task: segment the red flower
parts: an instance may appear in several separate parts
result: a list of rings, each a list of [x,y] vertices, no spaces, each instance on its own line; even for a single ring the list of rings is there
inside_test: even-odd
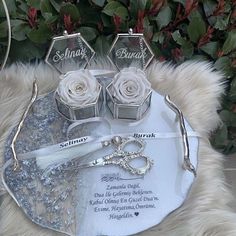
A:
[[[97,25],[99,31],[102,32],[104,27],[102,22],[98,22]]]
[[[225,5],[225,1],[223,0],[219,0],[218,3],[218,4],[216,8],[213,13],[213,16],[217,16],[223,14],[224,12]]]
[[[166,60],[167,59],[163,56],[159,56],[158,59],[161,63],[162,62]]]
[[[182,50],[178,48],[174,48],[176,49],[172,49],[171,52],[172,56],[176,59],[178,60],[179,59],[183,56]]]
[[[232,63],[232,67],[236,68],[236,59],[233,59],[231,65]]]
[[[115,16],[114,14],[113,19],[115,25],[115,29],[116,33],[120,31],[120,26],[122,22],[122,21],[121,17],[120,17],[116,15]]]
[[[198,1],[191,0],[187,0],[185,6],[185,11],[186,15],[189,15],[192,11],[198,7]]]
[[[191,10],[193,4],[193,0],[187,0],[185,4],[185,13],[188,14],[189,14],[189,13]]]
[[[236,19],[236,8],[235,8],[232,13],[231,15],[231,19]]]
[[[32,7],[31,6],[28,10],[28,22],[31,28],[33,28],[37,26],[37,9],[36,9]]]
[[[164,4],[165,0],[152,0],[152,6],[150,10],[148,11],[148,15],[154,16],[158,13],[160,9]]]
[[[217,53],[217,57],[222,57],[224,54],[225,53],[221,50],[220,49]]]
[[[212,35],[214,31],[214,30],[215,29],[210,26],[208,26],[207,32],[199,39],[198,43],[197,47],[198,45],[198,48],[204,45],[209,42],[213,35]]]
[[[64,24],[65,28],[69,34],[73,32],[74,27],[73,23],[71,19],[71,16],[69,15],[64,15]]]
[[[144,21],[145,14],[144,10],[139,10],[138,13],[138,19],[135,27],[134,30],[136,33],[143,33],[144,29],[143,23]]]

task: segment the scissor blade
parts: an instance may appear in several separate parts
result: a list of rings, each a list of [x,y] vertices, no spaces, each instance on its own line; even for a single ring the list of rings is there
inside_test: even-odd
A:
[[[90,162],[83,164],[77,166],[76,168],[87,168],[91,167],[104,166],[105,164],[104,160],[103,158],[99,158],[99,159],[94,160]]]

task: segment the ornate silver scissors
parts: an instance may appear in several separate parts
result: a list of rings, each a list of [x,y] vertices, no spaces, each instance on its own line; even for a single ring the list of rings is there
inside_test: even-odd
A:
[[[109,165],[117,165],[128,171],[132,174],[137,175],[143,175],[147,173],[151,168],[153,164],[153,160],[152,160],[148,157],[142,153],[145,147],[145,143],[143,140],[132,137],[123,138],[119,136],[115,136],[109,141],[103,141],[103,147],[107,147],[111,145],[115,147],[115,151],[111,154],[107,155],[103,157],[84,164],[81,164],[74,167],[77,169],[102,166]],[[141,167],[134,167],[131,165],[131,161],[135,159],[140,159],[140,160],[144,159],[145,165]],[[131,145],[129,144],[133,145],[132,144],[138,147],[138,150],[132,151],[126,151],[127,145]]]

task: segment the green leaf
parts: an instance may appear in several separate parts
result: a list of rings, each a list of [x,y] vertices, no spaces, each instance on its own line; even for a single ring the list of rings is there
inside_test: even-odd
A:
[[[153,42],[157,42],[161,44],[164,42],[165,37],[163,33],[164,32],[156,32],[153,37],[152,40]]]
[[[170,7],[168,5],[164,7],[163,7],[158,14],[156,18],[157,24],[159,27],[159,29],[163,28],[163,27],[168,25],[169,24],[171,20],[172,14]]]
[[[27,4],[31,7],[33,7],[37,9],[38,11],[40,9],[41,1],[37,0],[27,0]]]
[[[234,31],[229,32],[226,40],[223,45],[222,51],[223,49],[224,54],[227,54],[233,50],[236,49],[236,30],[232,30]]]
[[[232,102],[236,102],[236,76],[231,82],[230,86],[229,97],[229,98]]]
[[[148,0],[130,0],[130,2],[129,6],[130,12],[133,17],[136,17],[139,10],[145,10],[148,5],[150,4]]]
[[[105,28],[106,27],[112,27],[112,25],[113,25],[111,21],[111,17],[103,13],[101,15],[102,22]]]
[[[60,13],[62,17],[65,15],[70,15],[73,21],[78,21],[80,17],[79,11],[78,10],[76,6],[70,3],[67,3],[63,4],[60,10]]]
[[[105,0],[92,0],[92,2],[98,6],[103,7],[105,2]]]
[[[153,2],[153,0],[146,0],[145,9],[149,10],[152,6]]]
[[[60,11],[62,0],[59,1],[51,0],[50,1],[51,4],[57,12],[61,12]]]
[[[184,56],[189,59],[192,58],[193,52],[194,52],[194,48],[191,42],[187,41],[185,41],[182,43],[182,47],[181,48]]]
[[[43,44],[47,42],[51,38],[52,34],[52,33],[46,24],[42,22],[39,26],[38,29],[34,29],[28,33],[28,36],[31,41],[38,44]]]
[[[177,44],[181,45],[187,41],[181,36],[181,35],[179,31],[180,30],[176,30],[176,31],[172,33],[172,37]]]
[[[152,24],[150,22],[148,17],[146,16],[145,15],[143,22],[144,32],[143,32],[146,38],[148,38],[148,39],[152,37],[153,35],[153,28],[154,28]]]
[[[120,3],[116,1],[112,1],[108,2],[108,3],[102,11],[104,13],[110,16],[113,16],[118,8],[121,7],[122,7],[124,6]]]
[[[49,0],[41,0],[40,5],[40,7],[42,14],[47,13],[51,13],[53,10],[52,6]]]
[[[120,7],[118,7],[114,13],[114,15],[116,15],[120,17],[122,18],[120,19],[127,20],[129,15],[128,12],[127,8],[126,8],[122,6]]]
[[[227,143],[227,145],[222,152],[223,152],[223,154],[229,155],[236,152],[236,144],[234,140],[230,140],[228,139],[226,143]]]
[[[15,0],[5,0],[6,4],[8,9],[9,15],[15,15],[16,11],[17,11],[16,2]],[[0,17],[6,18],[6,14],[4,8],[2,4],[2,1],[0,1]]]
[[[204,55],[199,55],[195,54],[197,55],[194,54],[191,59],[192,60],[200,61],[204,61],[209,62],[209,59]]]
[[[228,126],[232,126],[235,127],[236,123],[236,114],[228,110],[222,110],[219,115],[220,115],[221,120]]]
[[[116,15],[120,17],[124,20],[126,20],[128,18],[129,14],[127,8],[122,5],[121,3],[114,1],[112,1],[108,3],[105,7],[102,12],[106,14],[107,15],[112,16]]]
[[[7,21],[6,23],[6,21],[2,21],[4,22],[0,23],[0,38],[4,38],[7,37],[8,33]]]
[[[18,12],[20,10],[27,15],[29,7],[27,6],[29,5],[25,4],[27,3],[22,0],[20,1],[18,1]]]
[[[12,40],[11,48],[10,53],[10,57],[12,60],[13,61],[18,61],[18,60],[30,62],[29,61],[36,58],[41,58],[45,55],[46,51],[46,49],[41,47],[38,47],[33,43],[29,40],[20,41]]]
[[[189,59],[192,58],[193,52],[194,52],[194,48],[193,44],[189,41],[188,41],[184,38],[182,37],[179,31],[180,30],[176,30],[176,31],[172,33],[172,37],[177,44],[181,45],[181,49],[183,53],[184,57]]]
[[[231,12],[233,10],[232,3],[231,1],[225,1],[224,12],[227,13]]]
[[[203,1],[202,1],[204,9],[206,16],[208,16],[212,15],[217,5],[217,2],[213,0],[205,0]]]
[[[139,8],[138,4],[140,2],[136,0],[130,0],[129,11],[133,19],[137,18],[138,11],[142,8]]]
[[[141,10],[145,10],[146,6],[147,6],[148,0],[138,0],[140,1],[136,1],[136,5],[137,4],[139,9]]]
[[[190,15],[190,22],[187,28],[188,35],[191,41],[195,43],[197,43],[200,38],[206,31],[206,26],[204,20],[203,21],[201,14],[196,11]]]
[[[214,140],[214,144],[217,148],[221,148],[221,149],[225,147],[228,137],[228,130],[226,125],[224,124],[216,131]]]
[[[227,29],[230,17],[230,14],[226,16],[217,16],[216,18],[216,22],[214,26],[214,28],[221,30],[223,30]]]
[[[98,34],[98,31],[95,29],[91,27],[80,27],[78,30],[78,32],[80,32],[82,36],[85,40],[90,41],[96,38]]]
[[[152,50],[156,57],[161,56],[162,56],[162,53],[158,46],[153,42],[151,42],[151,46],[150,44]]]
[[[26,24],[20,24],[22,25],[15,26],[12,30],[12,38],[18,41],[21,41],[26,39],[27,38],[27,34],[30,30],[30,27]]]
[[[58,15],[54,15],[51,13],[44,13],[44,17],[46,25],[47,24],[51,24],[57,20],[58,20]]]
[[[30,28],[27,22],[26,22],[22,20],[11,20],[12,32],[12,38],[18,41],[21,41],[26,39],[27,37],[27,35],[31,29]]]
[[[111,45],[109,41],[108,41],[106,37],[102,36],[99,36],[96,41],[94,47],[94,49],[98,55],[102,56],[107,55],[107,54],[109,50]]]
[[[210,42],[206,44],[201,47],[200,49],[209,55],[213,58],[216,58],[217,50],[218,52],[219,43],[217,42]]]
[[[186,3],[186,0],[172,0],[175,2],[181,3],[184,7]]]
[[[219,58],[215,63],[214,65],[216,69],[221,71],[224,72],[224,73],[228,78],[233,76],[234,75],[233,71],[231,67],[231,62],[229,58],[229,57],[224,56],[224,57]]]

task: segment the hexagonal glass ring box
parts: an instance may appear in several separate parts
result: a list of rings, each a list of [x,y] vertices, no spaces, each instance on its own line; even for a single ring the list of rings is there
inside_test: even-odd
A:
[[[67,76],[72,72],[76,72],[76,70],[80,69],[84,69],[88,64],[95,54],[95,52],[80,34],[81,33],[72,34],[68,34],[65,30],[63,36],[55,37],[53,39],[45,60],[47,64],[48,64],[62,74],[60,77],[63,79]],[[99,83],[99,91],[98,95],[93,102],[82,106],[74,107],[67,104],[61,99],[57,92],[55,92],[55,99],[58,111],[64,116],[68,119],[73,120],[85,119],[92,117],[99,116],[100,112],[103,102],[103,94],[102,87]]]
[[[150,89],[140,104],[123,104],[121,103],[113,97],[112,93],[112,89],[113,83],[111,82],[106,88],[106,99],[107,105],[111,112],[113,116],[113,118],[118,119],[122,119],[139,120],[144,117],[144,116],[150,107],[151,103],[151,101],[152,92]]]
[[[134,67],[139,68],[143,70],[145,70],[153,58],[154,54],[145,39],[143,34],[141,33],[133,33],[133,29],[129,29],[129,33],[124,33],[118,34],[112,44],[107,56],[108,58],[111,62],[113,64],[120,70],[126,67]]]
[[[111,47],[107,56],[110,61],[116,66],[119,71],[125,68],[132,67],[138,68],[144,71],[153,58],[154,54],[145,39],[143,34],[139,33],[134,33],[130,28],[128,33],[117,34],[117,35]],[[111,92],[112,82],[106,87],[106,101],[109,108],[115,119],[129,119],[138,120],[142,118],[145,114],[149,108],[151,104],[151,98],[152,93],[151,89],[143,99],[141,103],[136,105],[128,104],[121,104],[113,97]]]
[[[99,92],[94,102],[84,105],[85,106],[75,107],[69,106],[61,100],[58,94],[59,93],[55,93],[55,99],[57,107],[59,112],[68,119],[71,120],[76,120],[85,119],[93,117],[96,117],[100,115],[101,107],[102,109],[103,99],[103,94],[102,87],[99,83]]]

